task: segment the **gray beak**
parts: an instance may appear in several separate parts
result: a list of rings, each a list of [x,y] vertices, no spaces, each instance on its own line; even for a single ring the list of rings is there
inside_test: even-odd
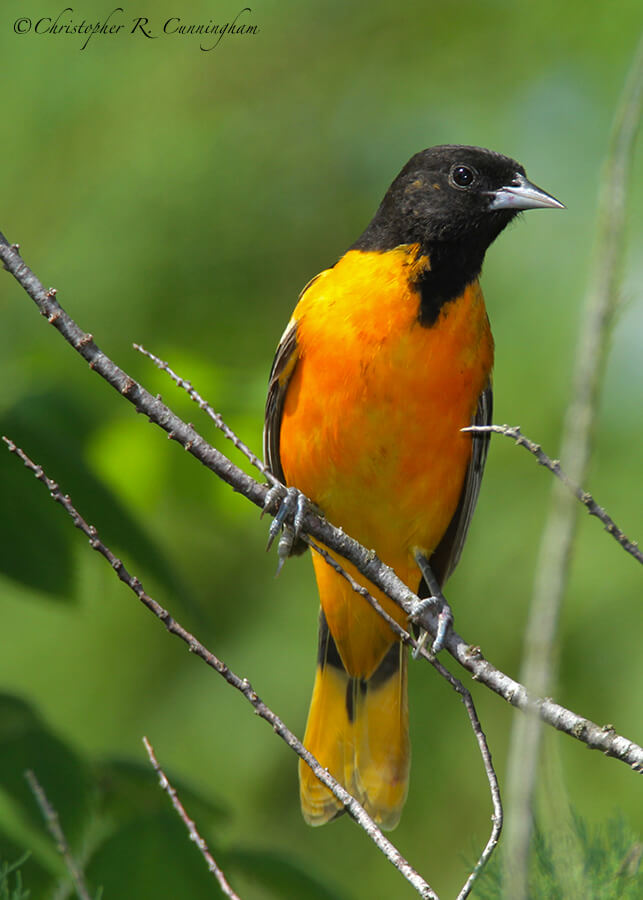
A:
[[[491,193],[490,210],[508,209],[521,210],[540,208],[556,208],[565,209],[564,205],[552,196],[528,181],[524,175],[518,173],[510,184],[502,187]]]

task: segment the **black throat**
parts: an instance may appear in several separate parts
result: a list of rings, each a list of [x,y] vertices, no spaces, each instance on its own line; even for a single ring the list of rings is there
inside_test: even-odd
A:
[[[419,322],[425,327],[433,326],[445,305],[460,297],[467,286],[477,279],[481,270],[485,249],[473,247],[470,240],[465,243],[455,242],[434,242],[420,251],[429,257],[430,267],[415,284],[420,294],[420,304],[418,314]]]

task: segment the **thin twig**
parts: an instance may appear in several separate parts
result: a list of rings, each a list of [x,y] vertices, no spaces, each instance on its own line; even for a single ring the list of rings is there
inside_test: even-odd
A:
[[[37,305],[41,314],[87,362],[90,368],[98,374],[133,405],[137,412],[145,415],[168,434],[169,439],[176,441],[237,491],[241,492],[259,508],[263,508],[268,486],[258,483],[202,438],[193,427],[184,422],[169,409],[158,395],[154,397],[108,357],[95,343],[92,334],[83,331],[57,301],[55,287],[47,290],[20,257],[17,245],[10,245],[0,231],[0,259]]]
[[[232,888],[210,852],[206,842],[199,833],[193,820],[189,818],[175,789],[167,777],[157,760],[153,748],[146,736],[142,740],[151,763],[159,777],[161,787],[169,796],[176,812],[188,831],[190,839],[196,844],[207,865],[209,870],[216,878],[223,893],[232,900],[242,900]]]
[[[605,736],[615,733],[611,727],[598,726],[551,701],[530,697],[523,687],[484,661],[478,648],[472,648],[454,632],[455,640],[449,650],[460,663],[472,672],[474,679],[481,681],[509,702],[524,710],[531,708],[538,710],[543,721],[601,750],[607,755],[612,755],[604,742]],[[628,539],[590,494],[573,485],[556,460],[551,460],[539,446],[522,435],[518,427],[493,426],[470,426],[462,431],[491,431],[509,436],[536,456],[537,460],[563,481],[592,514],[598,517],[621,545],[637,559],[643,558],[636,544]],[[258,470],[269,476],[263,464],[223,421],[186,379],[174,372],[166,362],[138,345],[134,345],[164,371],[198,403]],[[344,577],[355,591],[366,599],[399,637],[416,651],[418,644],[383,608],[364,587],[354,580],[330,554],[304,534],[302,539]],[[627,749],[629,763],[636,772],[643,769],[636,750],[632,753]],[[412,613],[400,598],[387,590],[388,595],[407,612]],[[472,660],[472,655],[480,662],[484,662],[483,672]],[[423,651],[424,658],[432,662],[431,655]],[[429,628],[435,633],[435,622]]]
[[[346,800],[354,800],[338,786],[336,792],[328,782],[329,776],[267,707],[259,699],[247,681],[240,679],[208,651],[158,604],[145,593],[138,579],[129,575],[123,565],[100,540],[94,527],[88,525],[76,510],[68,496],[62,494],[58,486],[12,442],[4,438],[8,446],[47,488],[53,499],[64,507],[74,522],[90,539],[90,545],[105,557],[119,577],[164,624],[170,633],[177,635],[199,656],[249,699],[263,718],[270,722],[275,730],[311,767],[319,779],[330,788],[389,858],[388,848],[377,841],[386,841],[373,824],[376,835],[370,834],[364,823],[370,821],[366,813],[361,820]],[[632,760],[633,767],[643,767],[643,749],[614,734],[613,730],[602,729],[549,701],[537,701],[544,716],[562,730],[566,730],[590,746],[599,746],[604,752]],[[424,650],[423,654],[462,696],[481,750],[490,786],[494,809],[492,833],[478,863],[458,896],[466,898],[475,879],[497,844],[502,822],[502,810],[497,782],[489,751],[469,693],[465,687]],[[536,705],[521,686],[493,668],[482,657],[478,649],[468,646],[456,633],[449,635],[449,650],[474,676],[502,694],[516,706]],[[375,609],[381,609],[376,600],[330,557],[334,566],[366,600],[370,600]],[[392,618],[389,624],[406,643],[416,647],[416,641]],[[408,865],[394,848],[396,855],[391,861],[398,867],[398,862]],[[409,866],[410,876],[400,869],[413,885],[415,871]],[[323,555],[327,555],[323,548],[315,548]],[[363,811],[355,801],[356,809]]]
[[[170,367],[168,363],[146,349],[138,343],[134,343],[133,348],[148,358],[162,371],[166,372],[175,383],[188,394],[191,399],[206,413],[216,426],[250,462],[253,466],[265,476],[272,486],[281,486],[279,480],[272,475],[263,462],[236,434],[225,422],[220,414],[216,412],[194,387],[191,382],[178,374]]]
[[[581,503],[586,506],[589,514],[598,518],[604,526],[606,531],[630,554],[639,562],[643,564],[643,553],[638,546],[637,542],[630,540],[616,524],[603,507],[599,506],[591,494],[573,483],[561,467],[559,460],[552,459],[543,451],[541,446],[523,435],[519,426],[503,425],[468,426],[460,430],[464,432],[487,433],[495,433],[509,437],[535,457],[539,463],[560,479]],[[174,382],[187,393],[190,397],[210,418],[221,431],[248,460],[259,471],[267,478],[272,485],[281,485],[278,481],[256,455],[236,434],[195,388],[190,381],[174,371],[167,362],[139,344],[133,343],[134,349],[147,357],[161,370],[167,373]]]
[[[384,620],[398,637],[413,650],[417,649],[418,643],[412,635],[408,632],[386,611],[372,594],[362,585],[353,578],[333,557],[330,553],[314,541],[307,535],[302,535],[300,539],[324,559],[326,563],[345,579],[349,584],[354,592],[363,597]],[[427,652],[426,657],[428,661],[433,661]]]
[[[600,192],[593,268],[581,317],[580,330],[571,397],[564,422],[561,451],[571,483],[582,484],[586,480],[592,449],[592,438],[597,414],[599,390],[605,365],[610,327],[619,302],[619,285],[624,247],[626,196],[629,166],[632,157],[643,97],[643,41],[641,37],[631,71],[621,96],[614,122],[610,146]],[[554,482],[549,514],[542,536],[526,633],[521,681],[538,694],[547,694],[557,675],[556,635],[561,606],[567,584],[572,547],[578,518],[576,504],[560,482]],[[526,900],[528,893],[528,868],[533,816],[532,810],[540,753],[542,726],[536,715],[515,720],[510,746],[508,773],[508,823],[504,891],[515,900]]]
[[[76,509],[68,495],[64,495],[54,481],[18,447],[10,440],[3,438],[6,444],[47,488],[53,500],[60,503],[73,520],[74,525],[88,537],[90,546],[104,557],[115,571],[119,579],[131,589],[142,603],[163,623],[168,631],[183,641],[191,651],[224,678],[226,682],[242,693],[255,710],[258,715],[270,724],[277,735],[306,762],[318,778],[340,801],[349,815],[358,823],[380,850],[425,900],[439,900],[430,886],[417,872],[385,836],[359,803],[327,772],[281,720],[259,697],[247,679],[238,676],[179,623],[155,600],[147,594],[138,578],[129,574],[124,565],[101,540],[95,527],[88,524]]]
[[[154,397],[105,355],[62,308],[56,298],[56,292],[46,290],[20,257],[17,246],[8,244],[0,241],[0,259],[37,305],[42,314],[89,363],[91,367],[154,423],[166,431],[169,437],[259,508],[263,509],[268,491],[267,485],[260,484],[205,441],[194,428],[181,420],[158,397]],[[544,721],[595,749],[624,762],[635,770],[643,772],[643,748],[609,729],[603,728],[549,700],[530,695],[523,686],[491,665],[482,655],[478,647],[470,645],[454,631],[450,631],[445,645],[452,656],[477,679],[517,708],[535,705]],[[315,513],[310,506],[304,514],[303,531],[350,562],[373,584],[388,596],[410,616],[414,614],[419,599],[377,556]],[[429,608],[417,619],[420,626],[435,635],[437,620]]]
[[[36,304],[40,311],[74,349],[88,361],[89,365],[151,421],[168,433],[168,437],[176,442],[224,481],[263,511],[268,490],[268,485],[260,484],[214,448],[191,426],[182,421],[158,397],[154,397],[119,367],[97,347],[91,335],[84,333],[57,301],[55,289],[47,291],[21,258],[16,245],[10,245],[0,238],[0,259]],[[478,680],[516,707],[524,709],[533,704],[545,722],[609,756],[619,759],[637,771],[643,771],[643,748],[609,729],[605,729],[549,700],[530,695],[523,686],[488,663],[478,648],[471,646],[454,631],[450,629],[445,645],[451,655]],[[303,531],[354,565],[367,579],[395,602],[409,616],[414,615],[419,599],[377,556],[315,513],[311,505],[304,513]],[[437,619],[428,608],[417,619],[417,624],[432,634],[436,633]]]
[[[470,723],[478,744],[488,780],[493,809],[491,834],[475,866],[458,895],[457,900],[464,900],[470,893],[476,880],[491,856],[498,843],[503,823],[503,812],[499,785],[485,734],[482,729],[471,694],[468,689],[433,656],[408,632],[391,616],[384,609],[366,588],[360,584],[323,548],[306,536],[302,539],[346,580],[354,591],[365,599],[388,624],[392,631],[407,645],[430,663],[461,697],[469,717]]]
[[[27,781],[40,809],[48,829],[55,840],[58,851],[62,857],[73,882],[77,894],[80,900],[91,900],[90,895],[84,880],[84,875],[74,859],[62,828],[58,814],[48,798],[43,788],[32,770],[28,770],[24,773]]]
[[[102,542],[93,526],[88,525],[76,509],[68,495],[63,495],[56,483],[16,445],[4,437],[8,446],[47,488],[52,498],[63,506],[74,522],[90,539],[90,546],[99,552],[110,564],[120,579],[130,587],[141,601],[164,622],[169,631],[181,637],[182,627],[145,593],[138,579],[128,573],[123,565]],[[423,649],[422,654],[462,698],[478,743],[489,783],[494,810],[492,833],[477,863],[458,896],[458,900],[464,900],[469,894],[474,882],[497,844],[502,824],[502,808],[498,784],[486,738],[480,724],[470,692],[439,662]],[[216,877],[225,879],[208,850],[207,846],[196,830],[193,821],[189,819],[174,789],[160,767],[147,738],[142,738],[152,764],[161,777],[161,786],[169,793],[174,806]],[[387,621],[402,641],[413,648],[417,647],[417,641],[385,612],[377,600],[325,551],[306,538],[307,543],[350,583],[352,588],[369,602]],[[204,658],[194,647],[199,643],[189,634],[189,649]],[[229,896],[237,897],[228,884]],[[433,893],[424,894],[420,896],[435,897]],[[317,775],[317,768],[311,766]]]
[[[456,688],[461,695],[471,721],[472,726],[478,742],[490,788],[493,807],[491,834],[473,870],[458,895],[457,900],[464,900],[472,890],[475,881],[481,873],[498,844],[503,826],[503,810],[499,785],[487,741],[476,711],[471,694],[459,681],[460,688]]]
[[[487,433],[494,433],[506,436],[514,440],[517,445],[523,447],[537,459],[538,463],[546,468],[556,476],[587,509],[589,514],[598,518],[604,526],[606,531],[630,554],[639,562],[643,564],[643,553],[636,542],[629,539],[608,514],[605,509],[599,506],[591,494],[575,484],[561,468],[560,460],[552,459],[542,450],[541,446],[523,435],[519,426],[511,426],[505,425],[470,426],[461,430],[466,432]]]

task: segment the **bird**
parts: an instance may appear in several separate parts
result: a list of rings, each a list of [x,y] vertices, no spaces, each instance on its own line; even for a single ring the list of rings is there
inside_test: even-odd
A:
[[[370,223],[339,260],[306,284],[277,348],[269,380],[264,429],[264,458],[270,474],[306,498],[329,520],[376,554],[420,597],[432,596],[431,574],[440,591],[458,563],[477,499],[488,449],[489,434],[463,432],[464,427],[491,424],[494,345],[479,279],[486,249],[522,210],[565,206],[528,180],[523,165],[497,152],[474,146],[440,145],[415,153],[392,182]],[[304,739],[305,748],[353,795],[382,829],[396,827],[408,792],[410,762],[406,648],[387,623],[319,554],[312,555],[320,602],[317,668]],[[337,818],[345,808],[300,759],[299,766],[300,799],[304,821],[316,827]],[[346,561],[328,551],[357,582],[366,586],[388,614],[405,628],[406,614]]]

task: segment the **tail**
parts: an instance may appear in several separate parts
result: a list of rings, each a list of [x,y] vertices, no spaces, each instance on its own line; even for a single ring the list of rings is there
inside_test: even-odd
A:
[[[410,758],[410,747],[408,735],[407,656],[404,646],[399,641],[394,641],[374,672],[366,679],[351,676],[347,673],[322,612],[320,616],[319,651],[318,665],[304,742],[305,746],[316,758],[364,807],[369,814],[382,828],[391,829],[397,825],[407,795]],[[328,789],[321,784],[307,765],[300,760],[299,771],[302,813],[307,823],[314,826],[325,824],[344,812],[343,806]]]

